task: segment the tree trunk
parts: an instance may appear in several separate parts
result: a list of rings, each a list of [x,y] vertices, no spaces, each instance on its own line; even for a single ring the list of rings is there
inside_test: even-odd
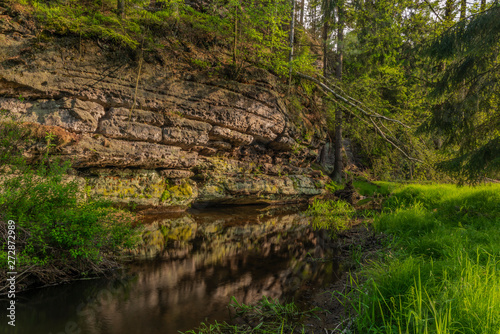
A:
[[[304,16],[305,4],[305,0],[302,0],[301,3],[301,10],[300,19],[300,23],[303,28],[304,25]]]
[[[466,15],[466,6],[467,8],[466,3],[467,5],[466,0],[461,0],[460,5],[461,3],[460,10],[460,20],[461,20],[465,19]]]
[[[290,44],[289,65],[289,81],[288,83],[289,87],[288,89],[290,90],[292,75],[292,64],[293,58],[294,42],[294,38],[295,18],[295,5],[296,1],[292,0],[292,16],[290,26]]]
[[[237,53],[238,35],[238,9],[239,8],[235,7],[234,24],[234,31],[233,50],[233,64],[236,65],[237,57]]]
[[[343,11],[342,4],[339,4],[338,9],[338,19],[337,42],[337,56],[336,73],[336,77],[338,81],[342,80],[343,55],[344,29],[344,15]]]
[[[328,44],[329,24],[327,20],[325,20],[323,27],[324,51],[323,49],[324,56],[323,54],[323,76],[327,77],[327,69],[328,61],[327,63],[328,45]]]
[[[342,173],[343,169],[342,154],[342,109],[337,105],[335,112],[335,159],[333,175],[332,177],[333,181],[338,183],[342,182]],[[338,16],[337,45],[337,53],[336,76],[337,80],[341,81],[342,77],[343,56],[344,26],[344,19],[343,4],[339,1],[337,9]]]
[[[316,38],[317,26],[317,6],[310,6],[311,10],[311,21],[312,33]]]
[[[117,11],[120,18],[122,18],[124,17],[125,7],[125,0],[118,0],[117,3]]]
[[[452,22],[454,17],[453,15],[455,4],[454,5],[454,0],[446,0],[445,7],[445,22],[450,23]]]

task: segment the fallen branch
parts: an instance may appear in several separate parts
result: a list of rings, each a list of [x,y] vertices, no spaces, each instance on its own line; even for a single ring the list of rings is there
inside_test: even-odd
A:
[[[413,161],[422,162],[423,162],[422,160],[415,158],[411,157],[394,143],[386,137],[384,133],[376,124],[373,120],[374,119],[370,119],[370,120],[375,128],[384,139],[385,140],[391,144],[398,150],[408,159]]]
[[[373,118],[378,118],[397,123],[406,128],[410,128],[410,127],[398,120],[387,117],[374,112],[370,113],[366,111],[362,108],[350,101],[346,98],[340,95],[332,89],[317,79],[313,77],[297,72],[296,75],[303,78],[314,82],[326,90],[345,103],[355,108],[367,116]],[[348,98],[358,103],[363,104],[362,103],[348,96]]]
[[[374,121],[370,117],[370,120],[376,131],[380,134],[382,138],[398,150],[407,158],[410,160],[419,162],[423,162],[422,160],[415,158],[411,157],[402,149],[392,141],[388,139],[384,132],[376,125]],[[367,121],[338,102],[338,101],[331,99],[327,98],[331,101],[335,103],[345,111],[369,125]],[[327,96],[329,96],[324,91],[320,88],[321,91]]]

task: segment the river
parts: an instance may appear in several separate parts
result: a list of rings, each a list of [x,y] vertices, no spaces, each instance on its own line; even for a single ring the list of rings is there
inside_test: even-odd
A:
[[[142,250],[134,252],[135,259],[127,264],[123,270],[117,271],[106,278],[82,280],[60,285],[31,290],[17,295],[16,329],[5,333],[36,334],[170,334],[195,328],[203,321],[230,321],[230,310],[228,306],[233,296],[241,303],[255,303],[263,296],[279,299],[284,302],[295,301],[300,304],[305,292],[315,288],[320,288],[335,281],[339,270],[339,265],[335,260],[336,254],[327,231],[312,229],[309,218],[302,214],[303,208],[266,208],[257,206],[191,209],[183,214],[149,216],[144,222],[150,234],[163,236],[159,246],[143,246]],[[0,307],[7,307],[6,300],[1,300]]]

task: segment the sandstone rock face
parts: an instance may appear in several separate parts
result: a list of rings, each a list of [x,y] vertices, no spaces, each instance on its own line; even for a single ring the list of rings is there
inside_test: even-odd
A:
[[[288,112],[275,87],[276,78],[264,70],[254,69],[255,81],[240,82],[208,76],[194,71],[190,73],[175,73],[157,63],[145,62],[140,72],[136,62],[122,60],[120,56],[87,42],[83,54],[56,41],[42,45],[31,32],[13,22],[3,22],[0,27],[0,121],[10,120],[59,127],[75,135],[76,139],[57,148],[57,153],[61,158],[70,160],[79,177],[86,182],[88,193],[120,202],[159,207],[185,207],[194,202],[210,202],[242,203],[295,201],[322,193],[325,179],[317,176],[308,166],[316,157],[320,141],[312,141],[307,145],[298,144],[307,142],[289,119]],[[30,154],[35,155],[41,151],[37,150],[32,147]]]

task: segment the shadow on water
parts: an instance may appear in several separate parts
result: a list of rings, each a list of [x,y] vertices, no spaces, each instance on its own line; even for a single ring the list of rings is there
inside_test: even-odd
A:
[[[266,209],[259,207],[227,207],[214,209],[193,210],[181,216],[171,217],[160,216],[148,217],[146,235],[152,236],[153,245],[144,244],[134,252],[134,257],[143,259],[133,261],[115,278],[79,281],[69,284],[29,291],[17,296],[16,329],[7,333],[67,334],[128,334],[143,333],[156,334],[175,333],[197,327],[201,321],[230,320],[228,305],[232,296],[242,303],[256,303],[263,295],[284,301],[299,300],[306,289],[311,286],[320,287],[334,282],[339,268],[334,260],[335,254],[326,231],[314,231],[309,224],[309,220],[298,212],[291,212],[282,208]],[[0,303],[1,308],[7,305],[3,299]],[[332,260],[318,262],[319,258]]]

